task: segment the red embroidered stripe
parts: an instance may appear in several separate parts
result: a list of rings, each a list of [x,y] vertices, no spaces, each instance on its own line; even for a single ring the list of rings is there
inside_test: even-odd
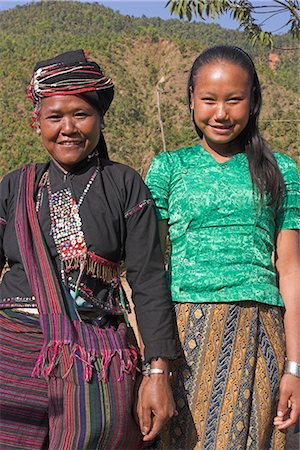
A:
[[[135,213],[140,210],[145,206],[153,203],[153,200],[151,199],[145,199],[133,207],[129,209],[129,210],[125,212],[124,217],[127,218],[134,214]]]

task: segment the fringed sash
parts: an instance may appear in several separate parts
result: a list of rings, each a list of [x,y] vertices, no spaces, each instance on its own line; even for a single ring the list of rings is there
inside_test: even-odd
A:
[[[101,358],[102,366],[100,374],[101,380],[106,380],[108,368],[113,355],[118,355],[121,362],[120,380],[124,373],[131,373],[134,378],[135,374],[137,356],[136,351],[133,347],[129,347],[126,341],[126,324],[121,324],[118,330],[97,328],[83,322],[78,314],[72,297],[60,281],[57,275],[38,222],[34,200],[35,164],[25,165],[21,170],[17,196],[15,222],[16,233],[20,252],[25,272],[38,306],[41,327],[44,337],[44,342],[32,374],[34,376],[42,376],[47,378],[58,364],[62,352],[63,346],[67,345],[70,349],[70,361],[66,376],[73,366],[75,356],[83,362],[84,368],[84,381],[90,381],[94,367],[93,361],[97,358]]]

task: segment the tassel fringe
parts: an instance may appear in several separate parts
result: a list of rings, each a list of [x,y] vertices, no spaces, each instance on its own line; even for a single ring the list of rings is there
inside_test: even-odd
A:
[[[115,278],[119,277],[121,273],[120,263],[111,262],[99,256],[92,252],[89,252],[81,256],[77,256],[73,258],[68,259],[64,259],[65,272],[69,272],[78,269],[83,266],[86,270],[86,273],[90,275],[95,278],[100,278],[104,281],[108,283],[112,281]]]
[[[133,380],[135,380],[138,361],[138,354],[136,349],[132,346],[124,345],[125,331],[121,324],[118,330],[96,328],[97,342],[94,348],[87,350],[83,346],[76,343],[67,342],[62,342],[58,340],[54,340],[47,344],[44,344],[40,352],[34,368],[32,372],[32,377],[41,377],[47,379],[52,375],[57,375],[57,369],[61,362],[65,346],[69,346],[68,355],[68,361],[61,376],[65,378],[69,375],[74,365],[75,358],[79,359],[83,364],[83,375],[84,381],[89,382],[93,375],[93,371],[96,370],[99,380],[104,382],[108,381],[110,363],[114,357],[118,357],[120,362],[120,368],[118,381],[122,381],[125,373],[131,375]]]

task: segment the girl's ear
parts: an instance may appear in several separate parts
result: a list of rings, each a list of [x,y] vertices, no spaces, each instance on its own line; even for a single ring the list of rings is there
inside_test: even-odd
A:
[[[251,92],[250,107],[250,115],[252,115],[254,110],[255,104],[255,93],[256,89],[257,88],[253,87]]]
[[[192,87],[189,88],[190,94],[190,109],[194,109],[194,95]]]

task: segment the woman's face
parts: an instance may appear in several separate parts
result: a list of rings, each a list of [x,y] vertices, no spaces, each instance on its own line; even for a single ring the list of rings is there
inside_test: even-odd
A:
[[[249,118],[251,102],[251,85],[248,74],[243,68],[238,65],[226,61],[222,61],[204,65],[198,71],[196,75],[194,90],[191,96],[191,107],[194,108],[194,119],[198,127],[203,133],[203,146],[207,149],[212,149],[218,151],[229,151],[239,146],[239,142],[238,137],[247,125]]]
[[[68,171],[69,170],[83,160],[95,149],[100,137],[100,128],[103,120],[99,112],[89,103],[82,98],[74,95],[55,95],[55,96],[42,99],[41,107],[38,119],[38,124],[40,128],[42,140],[44,145],[51,156],[61,167]]]

